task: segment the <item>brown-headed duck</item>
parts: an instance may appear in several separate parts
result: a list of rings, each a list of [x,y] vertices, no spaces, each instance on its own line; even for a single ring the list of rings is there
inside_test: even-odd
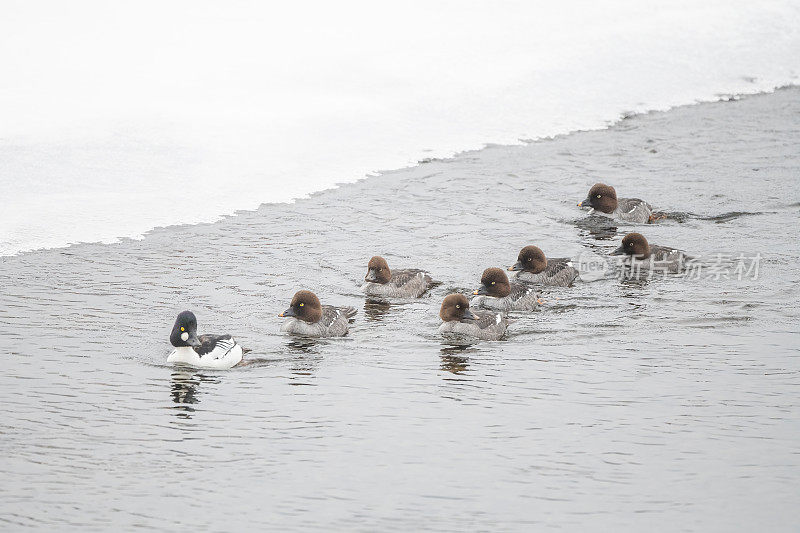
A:
[[[473,307],[503,312],[516,311],[528,311],[536,309],[543,302],[537,294],[533,286],[522,283],[510,283],[504,270],[500,268],[487,268],[482,275],[480,288],[473,292],[477,297],[470,302]]]
[[[470,301],[462,294],[450,294],[444,298],[440,310],[439,315],[443,322],[438,329],[439,333],[448,336],[461,336],[472,337],[485,340],[498,340],[503,336],[509,323],[508,319],[501,313],[485,311],[470,311]]]
[[[301,290],[294,295],[289,308],[278,316],[290,318],[281,328],[283,332],[310,337],[321,337],[344,336],[348,331],[349,319],[356,315],[357,310],[352,307],[335,307],[327,305],[321,305],[320,301],[314,293],[306,290]]]
[[[384,297],[397,297],[418,298],[434,285],[431,276],[425,271],[418,269],[402,269],[390,270],[388,264],[384,258],[379,256],[373,256],[367,266],[368,270],[361,289],[367,296]]]
[[[517,262],[508,268],[509,271],[517,271],[516,280],[540,286],[570,286],[579,275],[578,270],[574,268],[572,261],[568,258],[547,258],[541,249],[536,246],[531,245],[525,247],[519,252]]]
[[[652,207],[645,201],[635,198],[617,198],[614,187],[601,183],[597,183],[591,187],[586,199],[579,203],[578,207],[591,208],[590,214],[595,213],[625,221],[637,223],[647,223],[655,220]]]
[[[638,233],[629,233],[623,238],[620,246],[610,254],[616,256],[624,256],[627,263],[638,268],[655,269],[661,269],[672,273],[681,271],[685,266],[686,261],[693,259],[682,251],[669,247],[650,245],[645,237]]]

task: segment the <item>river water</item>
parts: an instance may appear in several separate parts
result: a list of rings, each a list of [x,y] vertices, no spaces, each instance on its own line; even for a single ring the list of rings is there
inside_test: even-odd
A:
[[[800,81],[800,4],[795,0],[671,0],[667,2],[564,0],[560,2],[407,0],[401,4],[363,0],[221,3],[214,0],[146,0],[121,5],[99,0],[4,1],[0,30],[0,198],[14,198],[0,208],[0,255],[86,242],[115,242],[121,237],[138,238],[155,227],[208,222],[267,203],[286,202],[373,174],[375,170],[407,167],[426,157],[446,157],[490,143],[510,145],[574,131],[606,128],[622,115],[715,100],[726,94],[755,94]],[[200,205],[186,200],[187,192],[203,199]]]
[[[791,87],[774,93],[635,116],[603,131],[581,132],[521,146],[496,146],[376,176],[289,204],[272,204],[215,223],[157,229],[140,241],[79,245],[0,258],[0,341],[6,364],[0,375],[0,521],[5,529],[200,529],[215,531],[272,526],[284,530],[331,529],[473,530],[792,531],[800,521],[800,417],[798,181],[800,171],[800,90]],[[552,256],[606,255],[632,229],[644,233],[652,243],[674,246],[706,259],[707,273],[647,280],[600,279],[547,293],[542,311],[516,317],[503,341],[451,347],[436,335],[438,305],[447,292],[476,288],[484,267],[511,265],[522,245],[537,244]],[[179,370],[165,364],[173,318],[182,309],[194,309],[202,332],[229,332],[252,351],[249,365],[226,372]],[[306,342],[281,335],[279,314],[299,288],[313,289],[325,303],[357,306],[359,313],[347,338]],[[620,195],[642,197],[664,210],[693,214],[656,225],[600,227],[575,206],[595,181],[613,183]],[[383,254],[392,266],[427,268],[442,284],[419,301],[367,302],[358,290],[369,256]],[[758,267],[737,279],[739,256]]]

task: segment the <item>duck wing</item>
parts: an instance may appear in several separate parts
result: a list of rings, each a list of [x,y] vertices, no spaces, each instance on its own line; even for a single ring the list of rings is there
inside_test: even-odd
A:
[[[428,278],[425,271],[418,269],[401,269],[401,270],[392,270],[391,283],[397,286],[401,287],[413,281]]]
[[[216,335],[206,334],[198,337],[202,345],[194,348],[201,358],[222,359],[236,346],[236,342],[231,335]]]
[[[571,258],[548,258],[548,263],[546,269],[541,273],[546,275],[551,284],[562,285],[566,286],[573,282],[579,273],[574,267]]]
[[[480,311],[472,313],[477,318],[474,322],[480,329],[484,329],[495,326],[502,323],[503,319],[502,313],[499,313],[487,311]]]

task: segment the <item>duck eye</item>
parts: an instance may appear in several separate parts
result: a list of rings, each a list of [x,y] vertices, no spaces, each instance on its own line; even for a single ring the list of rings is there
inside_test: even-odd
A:
[[[633,242],[629,242],[628,245],[630,247],[632,247],[634,243]]]
[[[461,309],[461,306],[460,305],[456,305],[456,309]]]
[[[495,283],[497,282],[493,281],[492,280],[491,285],[495,285]]]
[[[595,198],[601,198],[601,195],[599,194],[595,196],[597,197]]]
[[[303,305],[305,304],[301,302],[299,305],[301,307],[305,306]]]
[[[529,263],[532,259],[533,258],[527,258],[527,260]]]
[[[186,330],[184,329],[186,328],[182,327],[180,329],[182,332]]]

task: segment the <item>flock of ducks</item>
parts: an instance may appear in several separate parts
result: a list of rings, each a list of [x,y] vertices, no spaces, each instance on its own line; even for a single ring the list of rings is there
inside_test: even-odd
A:
[[[522,312],[534,310],[544,302],[536,291],[539,287],[556,286],[569,287],[580,275],[569,258],[548,258],[540,248],[530,245],[520,250],[516,263],[506,269],[515,273],[514,281],[510,281],[504,269],[488,268],[483,272],[479,288],[472,293],[476,296],[470,301],[464,294],[455,293],[445,296],[439,314],[442,322],[438,330],[442,335],[495,341],[504,335],[509,324],[508,313],[512,311]],[[229,369],[241,363],[247,350],[237,343],[231,335],[197,335],[197,319],[190,310],[178,314],[170,336],[170,342],[175,348],[167,358],[167,362],[211,369]],[[280,330],[290,334],[308,337],[333,337],[346,335],[350,321],[358,311],[353,307],[336,307],[322,304],[313,291],[301,290],[294,295],[288,308],[278,316],[287,319]],[[376,256],[370,259],[361,290],[368,296],[383,298],[418,298],[437,284],[427,271],[419,269],[390,269],[384,257]],[[629,222],[650,223],[666,217],[665,213],[656,213],[648,203],[636,198],[618,198],[613,187],[598,182],[591,188],[586,199],[577,205],[593,213]],[[638,269],[663,268],[675,272],[681,269],[687,256],[674,248],[650,245],[640,233],[628,233],[620,245],[611,255],[625,256],[623,262]]]

